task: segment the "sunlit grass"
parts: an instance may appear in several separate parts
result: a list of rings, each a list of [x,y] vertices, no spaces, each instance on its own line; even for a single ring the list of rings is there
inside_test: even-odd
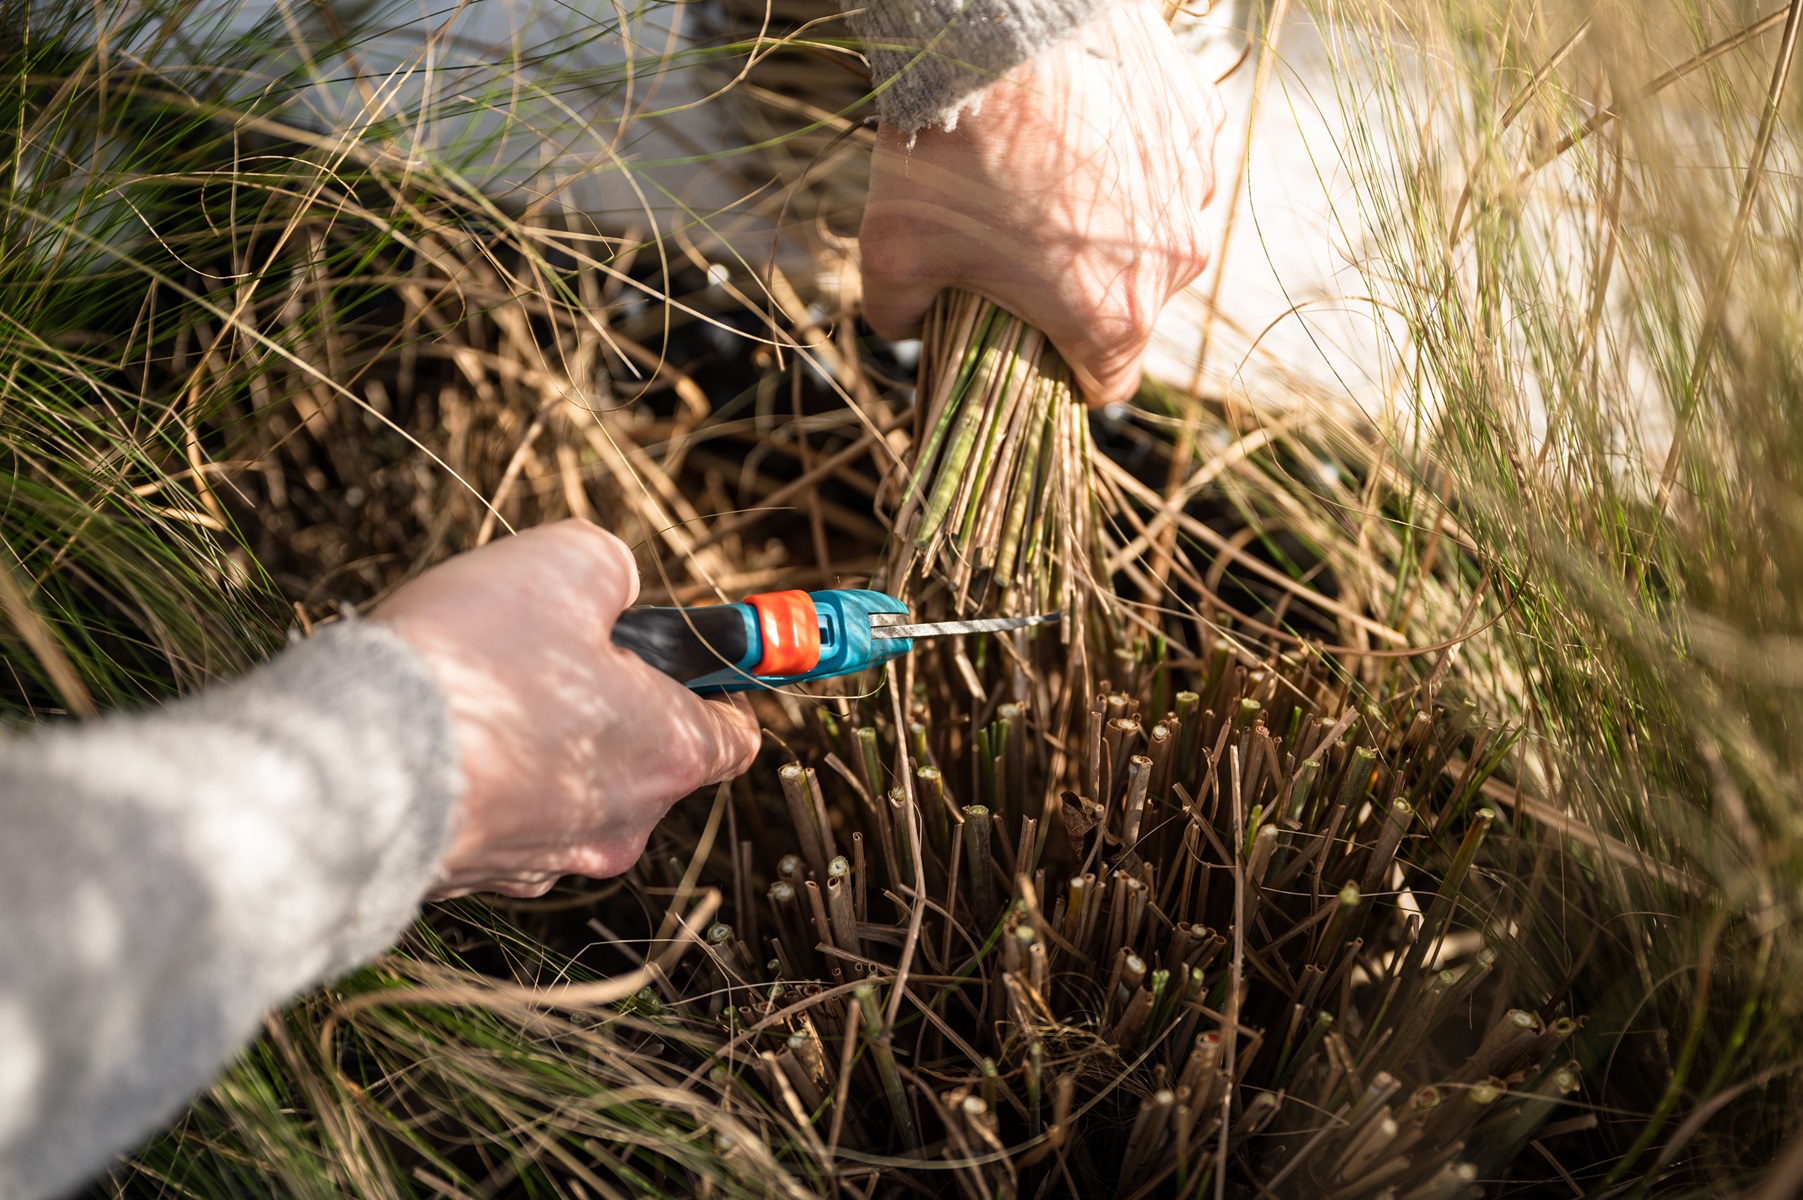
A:
[[[1354,11],[1352,39],[1377,42],[1381,77],[1340,80],[1365,227],[1382,241],[1369,282],[1405,316],[1409,400],[1427,419],[1420,447],[1450,472],[1459,526],[1486,565],[1522,688],[1504,696],[1530,725],[1522,769],[1547,798],[1633,851],[1618,862],[1576,851],[1606,907],[1585,915],[1588,965],[1573,981],[1633,1055],[1603,1049],[1616,1072],[1641,1072],[1642,1102],[1602,1116],[1618,1158],[1607,1178],[1666,1188],[1725,1186],[1760,1167],[1789,1118],[1800,1048],[1792,1030],[1803,972],[1795,830],[1803,805],[1793,653],[1803,561],[1798,559],[1799,265],[1803,257],[1795,186],[1803,106],[1785,72],[1798,10],[1678,4],[1577,6],[1501,4]]]
[[[1518,843],[1488,868],[1500,979],[1591,1020],[1575,1040],[1592,1128],[1567,1131],[1556,1152],[1592,1194],[1683,1194],[1745,1182],[1777,1152],[1794,1096],[1800,801],[1803,389],[1797,88],[1773,72],[1793,11],[1609,4],[1590,10],[1499,0],[1486,6],[1332,7],[1349,66],[1316,99],[1343,106],[1370,291],[1402,319],[1400,426],[1385,447],[1316,413],[1272,424],[1147,391],[1133,417],[1096,420],[1097,552],[1123,591],[1101,634],[1173,658],[1228,635],[1248,662],[1322,674],[1403,716],[1415,698],[1473,701],[1523,732],[1486,799],[1508,811]],[[860,347],[851,315],[746,267],[758,253],[725,232],[741,211],[713,194],[699,201],[650,164],[757,160],[745,146],[673,145],[656,137],[689,101],[647,85],[644,69],[702,69],[708,95],[749,43],[644,52],[629,69],[580,52],[617,34],[612,13],[571,21],[495,56],[449,29],[432,56],[387,70],[409,32],[391,13],[339,32],[309,29],[310,57],[274,22],[251,29],[158,6],[109,14],[107,53],[95,49],[89,9],[35,9],[29,37],[0,37],[6,197],[0,208],[0,535],[6,713],[29,720],[142,702],[242,668],[279,644],[285,627],[379,595],[425,563],[518,525],[575,513],[621,528],[684,597],[874,572],[919,451],[898,434],[910,401],[885,348]],[[339,1007],[380,988],[484,986],[471,958],[425,926],[404,952],[291,1009],[179,1126],[115,1178],[121,1190],[226,1197],[278,1176],[294,1194],[660,1194],[785,1195],[829,1186],[800,1134],[754,1153],[767,1113],[730,1130],[662,1064],[632,1058],[595,1025],[527,1003]],[[535,916],[469,910],[484,972],[535,983],[569,968]],[[746,139],[812,147],[780,172],[790,185],[860,137],[834,103]],[[1017,485],[960,527],[961,551],[1005,549],[1016,502],[1053,499]],[[713,395],[689,375],[712,344],[756,344],[754,377]],[[759,501],[796,505],[813,562],[762,536]],[[801,744],[833,748],[804,708],[765,714]],[[1098,674],[1140,670],[1125,644],[1102,649]],[[802,382],[837,395],[834,412],[802,411]],[[773,187],[746,206],[781,214],[794,197]],[[1423,888],[1441,865],[1420,849]]]

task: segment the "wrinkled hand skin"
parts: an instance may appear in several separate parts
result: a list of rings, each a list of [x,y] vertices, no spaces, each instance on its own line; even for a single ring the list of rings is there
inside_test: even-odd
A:
[[[879,129],[861,238],[865,317],[878,334],[893,339],[915,336],[933,298],[954,285],[987,297],[1045,332],[1075,371],[1085,398],[1093,405],[1128,399],[1136,390],[1156,319],[1169,300],[1205,270],[1209,258],[1202,215],[1214,190],[1213,150],[1222,115],[1218,96],[1150,4],[1137,0],[1108,7],[1078,30],[984,90],[977,109],[962,113],[952,130],[924,128],[914,141],[891,126]]]
[[[440,564],[379,606],[370,619],[386,624],[424,657],[449,701],[465,784],[435,894],[438,899],[483,889],[520,897],[540,896],[563,874],[609,877],[625,871],[641,854],[651,829],[680,797],[746,770],[759,747],[758,727],[747,706],[701,699],[610,640],[616,618],[638,595],[638,572],[624,543],[584,522],[567,521],[526,531]]]

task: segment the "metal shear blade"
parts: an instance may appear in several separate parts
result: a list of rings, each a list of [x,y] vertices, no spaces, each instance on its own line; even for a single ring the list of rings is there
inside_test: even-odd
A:
[[[875,613],[871,617],[871,637],[879,639],[908,639],[980,633],[1003,632],[1056,622],[1062,614],[1056,613],[1017,617],[993,618],[918,624],[900,624],[910,618],[908,614]]]

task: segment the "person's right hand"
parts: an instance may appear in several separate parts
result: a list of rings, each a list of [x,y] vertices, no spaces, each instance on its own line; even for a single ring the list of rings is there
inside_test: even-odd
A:
[[[435,895],[441,897],[488,889],[519,897],[541,895],[564,873],[603,877],[622,873],[640,856],[651,829],[676,800],[708,784],[737,775],[748,767],[759,746],[759,730],[747,706],[701,699],[611,640],[615,618],[638,597],[638,573],[626,546],[611,534],[579,521],[566,521],[529,530],[442,563],[399,591],[371,614],[421,653],[448,698],[459,752],[464,787]]]

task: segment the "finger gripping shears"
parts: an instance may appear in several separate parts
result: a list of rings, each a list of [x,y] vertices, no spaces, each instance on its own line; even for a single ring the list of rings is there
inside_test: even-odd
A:
[[[694,691],[718,693],[777,687],[854,673],[909,653],[917,638],[1013,630],[1057,621],[1059,614],[915,624],[906,604],[882,592],[860,589],[834,589],[810,592],[794,590],[755,594],[735,603],[697,607],[636,607],[623,612],[616,623],[612,640]]]

